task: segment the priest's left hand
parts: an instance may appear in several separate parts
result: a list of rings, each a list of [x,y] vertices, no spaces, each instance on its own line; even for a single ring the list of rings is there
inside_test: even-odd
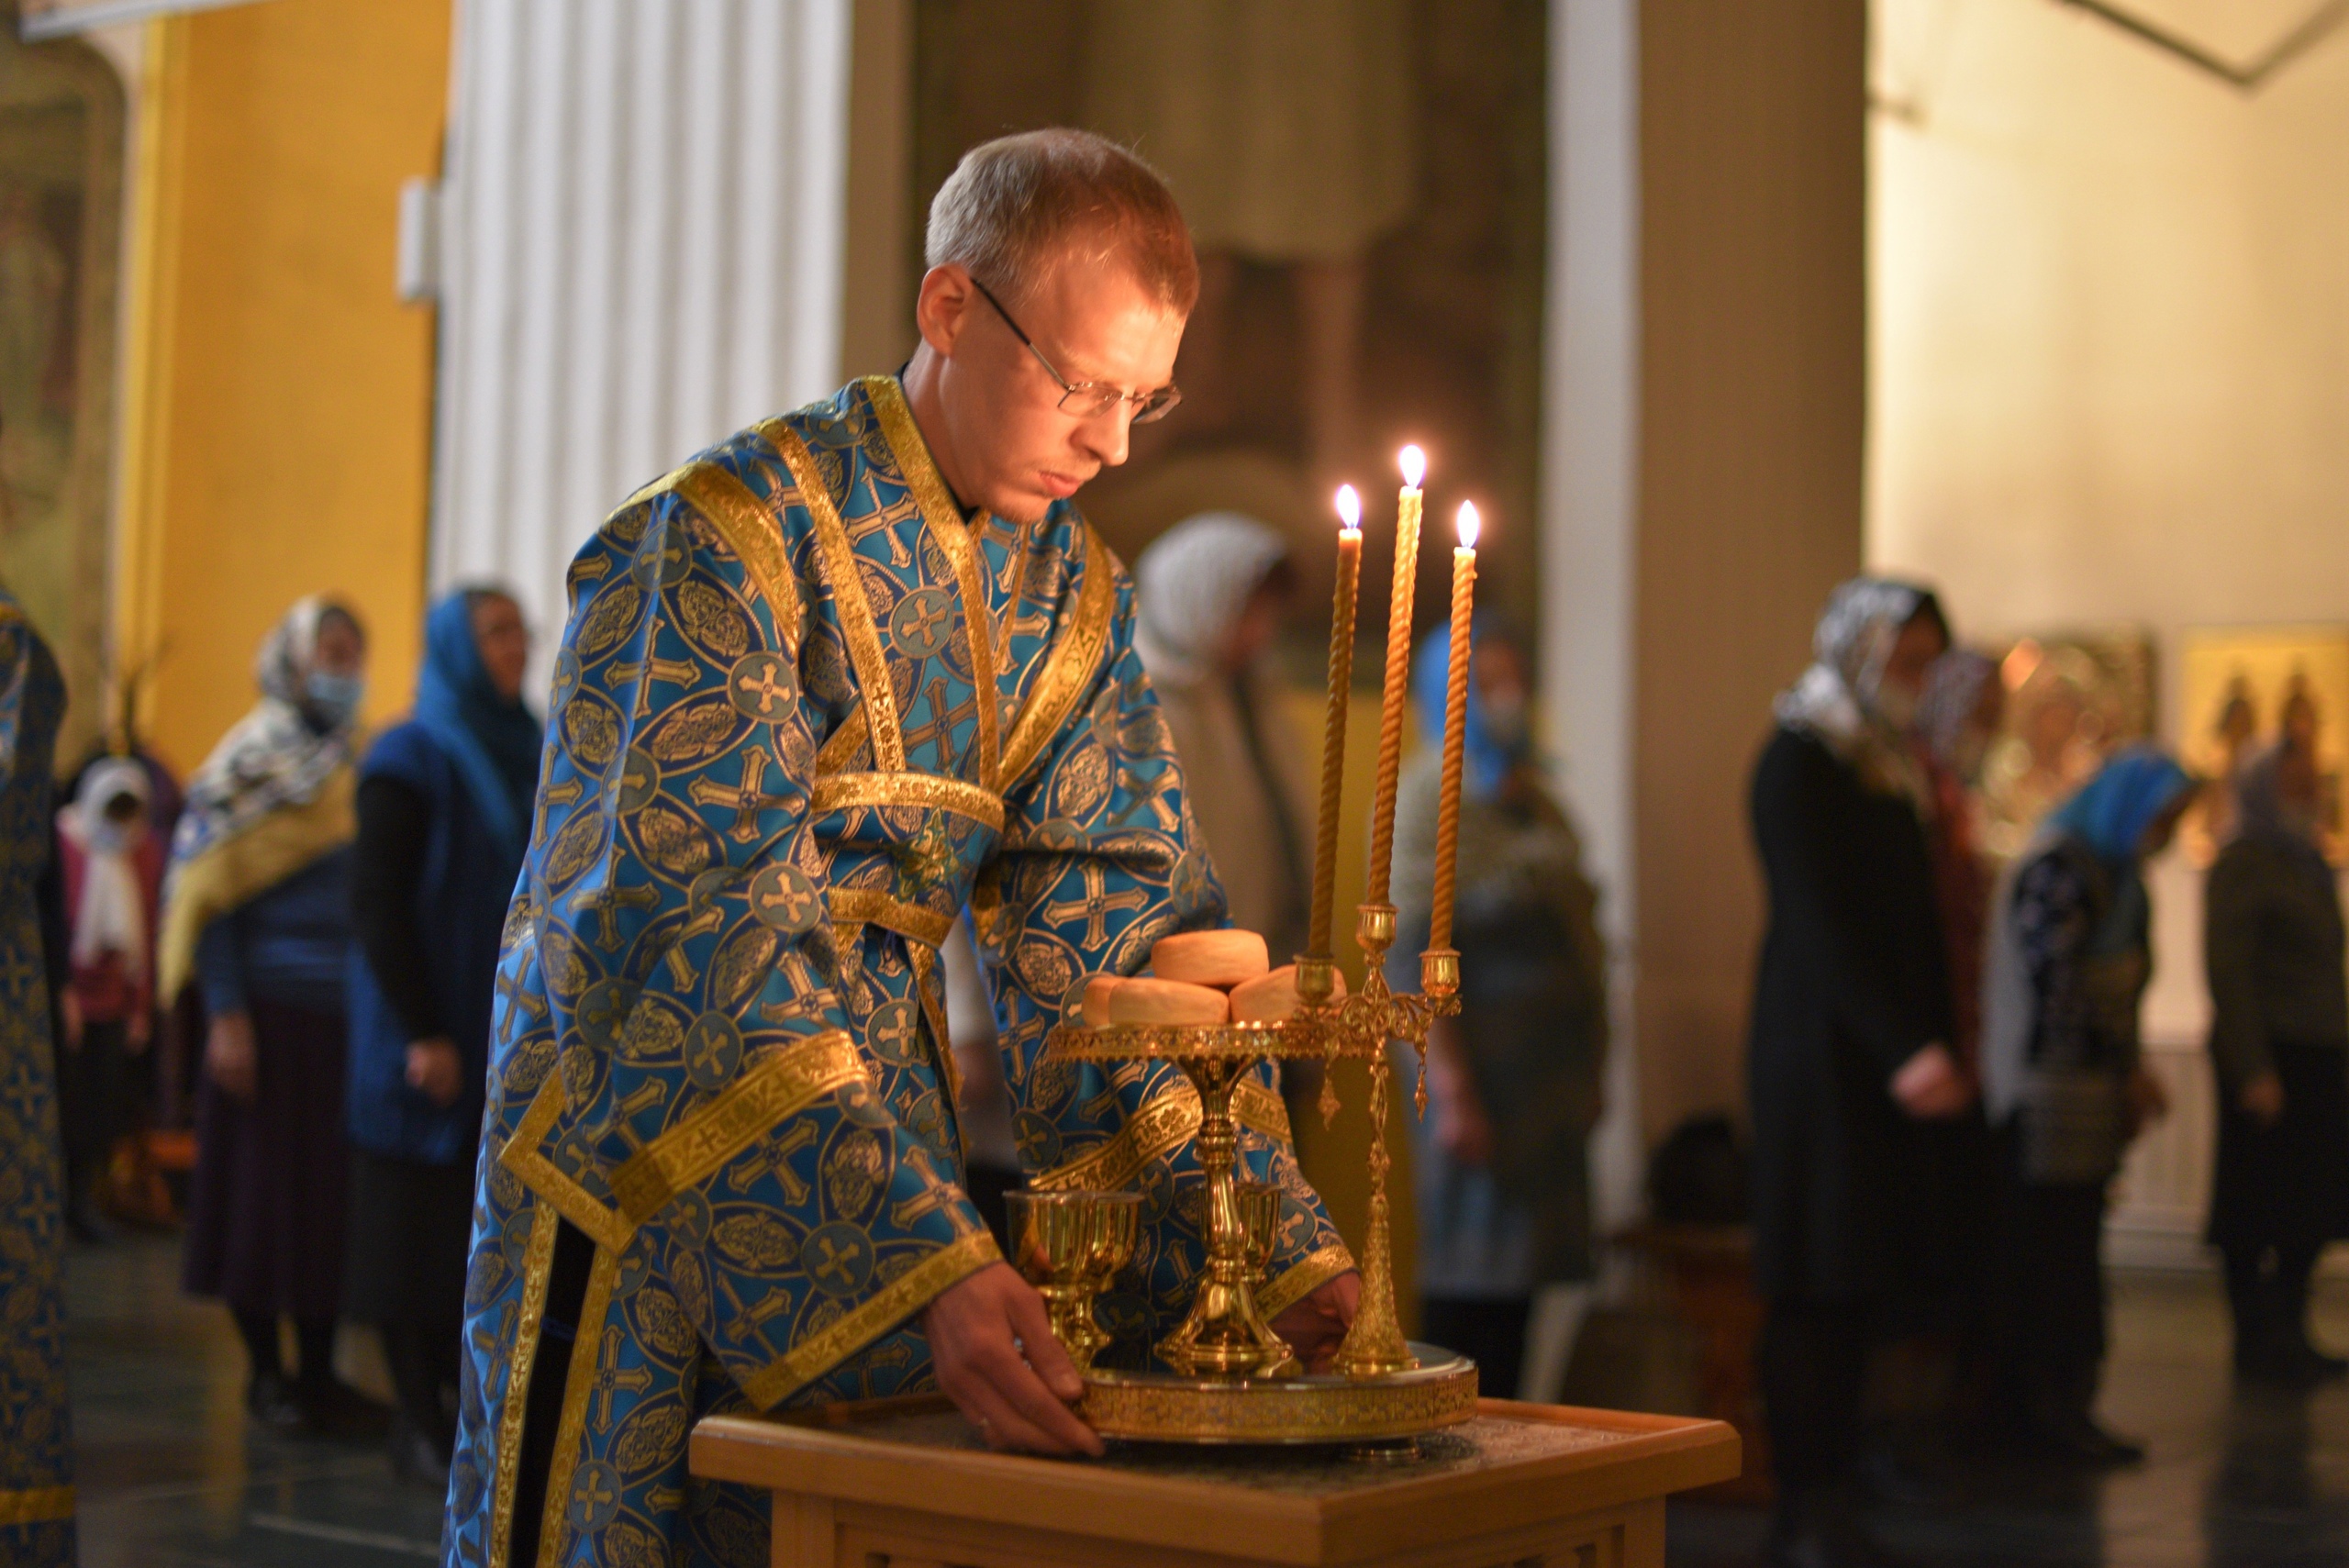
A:
[[[1328,1281],[1281,1313],[1270,1325],[1310,1371],[1325,1371],[1355,1317],[1361,1291],[1360,1274],[1350,1270]]]

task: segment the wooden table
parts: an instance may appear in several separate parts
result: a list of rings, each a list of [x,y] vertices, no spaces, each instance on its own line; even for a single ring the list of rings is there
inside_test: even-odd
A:
[[[1720,1421],[1481,1400],[1474,1421],[1422,1438],[1419,1457],[1403,1462],[1353,1460],[1331,1450],[1122,1448],[1100,1462],[1056,1461],[992,1453],[942,1399],[929,1397],[835,1407],[785,1419],[713,1416],[694,1431],[690,1463],[696,1474],[760,1486],[773,1493],[774,1568],[1240,1568],[1243,1564],[1372,1564],[1408,1568],[1662,1568],[1666,1494],[1724,1480],[1739,1473],[1740,1440]]]

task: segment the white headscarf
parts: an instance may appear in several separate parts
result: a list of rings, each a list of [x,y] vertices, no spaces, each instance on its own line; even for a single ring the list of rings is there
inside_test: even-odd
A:
[[[1154,682],[1186,684],[1198,679],[1214,667],[1220,647],[1246,609],[1249,600],[1288,553],[1287,542],[1275,528],[1254,518],[1229,511],[1197,514],[1174,526],[1145,550],[1135,565],[1138,635],[1144,663]]]
[[[1894,580],[1862,577],[1846,581],[1833,591],[1814,631],[1814,662],[1775,702],[1775,716],[1784,728],[1809,734],[1855,769],[1870,786],[1886,794],[1907,795],[1923,809],[1929,808],[1930,795],[1908,742],[1907,727],[1915,715],[1888,712],[1880,684],[1902,629],[1922,611],[1939,606],[1929,590]]]
[[[144,767],[131,759],[109,757],[89,767],[60,827],[84,854],[85,865],[70,950],[73,962],[93,966],[112,951],[134,973],[145,964],[150,934],[133,852],[148,829],[149,781]],[[137,800],[140,814],[126,823],[108,820],[105,808],[124,795]]]

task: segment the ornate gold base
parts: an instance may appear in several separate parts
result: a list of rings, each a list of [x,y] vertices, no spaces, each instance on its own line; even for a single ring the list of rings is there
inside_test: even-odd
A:
[[[1272,1378],[1191,1377],[1167,1373],[1088,1369],[1079,1415],[1104,1436],[1132,1440],[1196,1444],[1354,1444],[1406,1438],[1465,1421],[1475,1414],[1478,1378],[1474,1362],[1439,1348],[1414,1344],[1420,1365],[1408,1371],[1369,1378],[1328,1374]]]

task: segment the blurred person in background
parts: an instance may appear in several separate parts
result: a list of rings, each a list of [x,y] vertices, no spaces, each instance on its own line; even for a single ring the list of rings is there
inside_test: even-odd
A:
[[[2213,1011],[2209,1044],[2219,1087],[2218,1155],[2207,1236],[2222,1251],[2234,1329],[2233,1362],[2238,1377],[2300,1387],[2349,1373],[2349,1363],[2311,1345],[2307,1326],[2310,1275],[2325,1244],[2349,1236],[2349,987],[2344,987],[2343,922],[2336,874],[2320,849],[2321,780],[2314,748],[2288,736],[2254,754],[2236,777],[2234,831],[2209,873],[2205,897],[2205,955]]]
[[[2041,1454],[2094,1467],[2141,1462],[2143,1446],[2102,1429],[2093,1413],[2107,1343],[2108,1303],[2099,1250],[2110,1184],[2135,1133],[2167,1109],[2165,1095],[2140,1059],[2139,1007],[2152,974],[2151,907],[2142,869],[2168,845],[2197,789],[2192,775],[2160,750],[2138,745],[2116,752],[2087,784],[2051,815],[1994,895],[1981,1062],[1986,1108],[2001,1137],[2008,1177],[2003,1323],[2009,1362],[2005,1382],[2019,1433]]]
[[[67,697],[57,663],[11,593],[0,586],[0,1562],[27,1568],[70,1568],[76,1560],[72,1447],[66,1380],[63,1286],[62,1169],[55,1115],[50,1001],[35,884],[51,859],[52,752]]]
[[[1946,959],[1927,822],[1932,795],[1910,738],[1929,671],[1950,645],[1946,620],[1932,593],[1906,583],[1861,577],[1835,589],[1814,632],[1814,662],[1776,703],[1776,727],[1752,780],[1752,820],[1769,898],[1747,1057],[1753,1124],[1756,1279],[1766,1307],[1756,1362],[1780,1492],[1767,1561],[1817,1564],[1867,1560],[1850,1493],[1860,1458],[1860,1405],[1867,1358],[1891,1298],[1909,1284],[1904,1267],[1920,1217],[1910,1205],[1932,1151],[1916,1124],[1963,1115],[1974,1092],[1954,1051]]]
[[[1916,730],[1932,806],[1929,837],[1948,970],[1953,1023],[1951,1047],[1967,1074],[1976,1073],[1980,1029],[1980,984],[1992,878],[1979,840],[1975,793],[1981,784],[1985,763],[1999,732],[2005,710],[2005,694],[1997,662],[1971,649],[1953,649],[1932,665],[1919,706]]]
[[[1608,1033],[1606,953],[1597,923],[1598,892],[1583,873],[1579,840],[1532,750],[1531,660],[1522,643],[1481,616],[1472,634],[1471,694],[1464,724],[1453,942],[1461,956],[1461,1012],[1432,1026],[1427,1060],[1429,1115],[1413,1118],[1422,1338],[1470,1356],[1495,1396],[1552,1397],[1563,1369],[1593,1271],[1586,1140],[1599,1116]],[[1431,913],[1450,633],[1446,627],[1423,639],[1414,660],[1414,687],[1424,742],[1398,785],[1392,885],[1398,914],[1387,979],[1397,991],[1417,991]]]
[[[351,911],[358,940],[349,957],[351,1182],[345,1314],[378,1327],[398,1404],[390,1438],[392,1467],[404,1478],[445,1486],[451,1457],[475,1155],[484,1108],[495,967],[507,910],[528,844],[544,729],[521,697],[530,642],[517,600],[504,588],[473,585],[449,593],[429,610],[412,718],[374,739],[360,773]]]
[[[1280,708],[1280,694],[1266,660],[1297,587],[1283,536],[1257,519],[1232,512],[1198,513],[1175,525],[1145,550],[1136,562],[1137,649],[1155,691],[1175,752],[1183,762],[1186,803],[1225,889],[1234,926],[1264,934],[1275,965],[1304,951],[1308,933],[1313,822],[1308,766],[1297,732]],[[1284,1092],[1293,1118],[1301,1115],[1319,1087],[1318,1063],[1282,1063]]]
[[[101,1240],[106,1232],[98,1195],[116,1143],[127,1128],[127,1078],[129,1058],[147,1056],[154,1020],[154,942],[166,846],[149,826],[150,775],[135,759],[109,756],[83,770],[71,804],[58,813],[68,964],[61,1001],[64,1049],[60,1057],[60,1096],[68,1184],[67,1223],[78,1240]]]
[[[365,635],[353,612],[317,595],[296,602],[264,639],[255,665],[261,701],[228,730],[190,780],[165,886],[160,980],[166,998],[196,982],[208,1021],[195,1110],[198,1144],[185,1242],[184,1284],[192,1295],[223,1299],[251,1358],[248,1408],[266,1427],[330,1438],[380,1429],[382,1412],[333,1375],[332,1347],[341,1297],[349,1156],[344,1133],[346,1010],[358,709],[364,691]],[[280,1319],[294,1320],[300,1360],[290,1382],[281,1358]]]

